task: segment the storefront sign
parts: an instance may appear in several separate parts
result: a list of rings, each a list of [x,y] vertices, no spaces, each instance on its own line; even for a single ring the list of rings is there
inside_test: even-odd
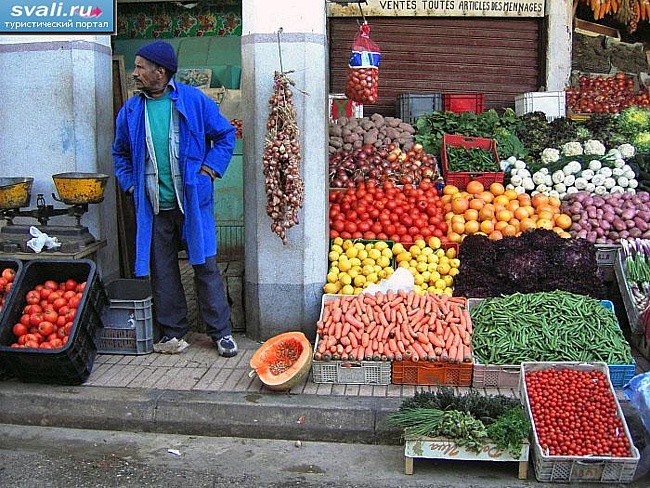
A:
[[[328,2],[328,17],[361,17],[361,12],[367,17],[377,16],[382,17],[400,16],[421,17],[431,16],[442,17],[544,17],[545,0],[367,0],[366,4],[353,2],[347,3]]]
[[[47,34],[84,33],[93,35],[100,34],[111,34],[115,32],[116,0],[4,0],[0,6],[0,33],[16,34],[37,33]]]

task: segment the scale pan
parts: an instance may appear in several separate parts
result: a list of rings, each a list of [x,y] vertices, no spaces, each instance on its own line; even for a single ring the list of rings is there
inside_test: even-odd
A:
[[[98,173],[69,172],[57,174],[52,176],[58,194],[59,200],[68,205],[77,205],[94,203],[98,203],[102,201],[104,197],[104,191],[109,175]]]
[[[34,178],[28,177],[0,177],[0,209],[16,209],[27,206],[29,205],[32,185]]]

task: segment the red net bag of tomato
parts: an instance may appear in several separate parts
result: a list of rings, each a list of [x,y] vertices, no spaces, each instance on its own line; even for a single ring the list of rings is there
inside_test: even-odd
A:
[[[379,78],[379,66],[381,55],[380,50],[378,45],[370,39],[370,27],[367,23],[363,23],[356,35],[353,43],[348,67],[345,94],[348,99],[361,104],[374,104],[377,102]]]

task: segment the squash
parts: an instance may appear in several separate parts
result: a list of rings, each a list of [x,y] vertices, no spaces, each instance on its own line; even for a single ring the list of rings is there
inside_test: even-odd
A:
[[[267,388],[277,391],[284,391],[288,390],[300,382],[309,373],[312,362],[312,350],[311,343],[302,332],[292,331],[277,335],[264,342],[253,355],[250,361],[250,366],[253,370],[250,374],[251,378],[255,373]]]

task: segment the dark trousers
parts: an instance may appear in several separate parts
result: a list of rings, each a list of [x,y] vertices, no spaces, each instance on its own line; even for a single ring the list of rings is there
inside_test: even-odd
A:
[[[178,253],[181,248],[181,228],[184,216],[178,209],[160,211],[158,215],[154,216],[151,253],[151,281],[153,294],[152,298],[157,320],[163,336],[182,338],[190,329],[187,317],[187,302],[182,283],[178,259]],[[230,310],[216,256],[207,257],[205,264],[193,266],[200,314],[206,326],[206,334],[215,340],[231,333],[230,320]]]

